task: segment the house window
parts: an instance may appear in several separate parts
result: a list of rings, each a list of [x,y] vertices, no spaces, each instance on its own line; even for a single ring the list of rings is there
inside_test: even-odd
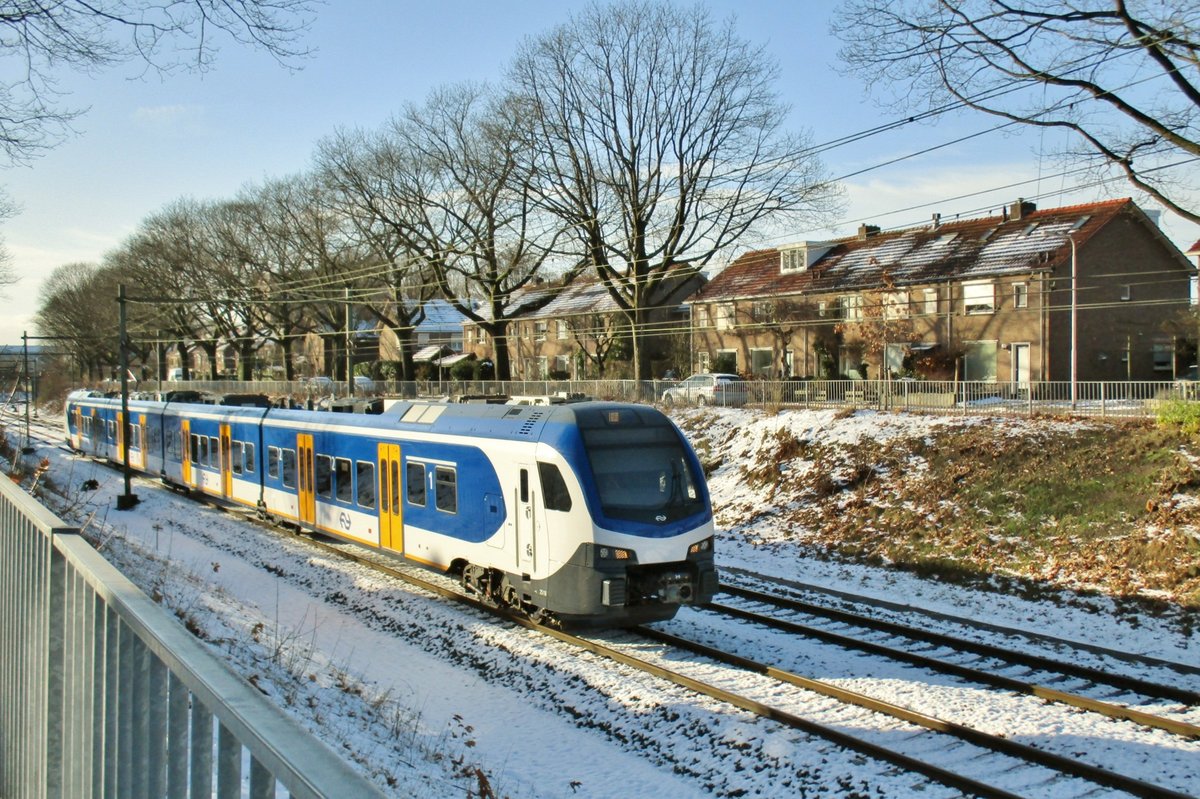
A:
[[[711,326],[709,308],[705,305],[700,305],[695,307],[694,312],[694,319],[695,327],[700,328],[707,328]]]
[[[907,317],[909,312],[908,305],[908,296],[907,292],[901,291],[885,293],[882,298],[884,305],[883,310],[885,319],[901,319]]]
[[[772,377],[773,367],[774,363],[773,358],[773,351],[770,349],[752,349],[750,352],[750,358],[751,374],[762,377],[768,378]]]
[[[820,300],[817,304],[818,312],[818,316],[822,318],[826,317],[828,309],[828,304],[826,300]]]
[[[964,314],[989,314],[995,312],[995,287],[993,281],[970,281],[962,284]]]
[[[560,374],[570,375],[571,359],[569,355],[559,355],[555,357],[555,371]]]
[[[569,325],[567,321],[563,320],[559,320],[557,323],[557,328],[558,338],[560,341],[569,339]]]
[[[698,371],[701,373],[707,373],[711,371],[711,357],[709,352],[705,351],[701,351],[698,355]]]
[[[1120,288],[1120,300],[1125,301],[1131,300],[1132,294],[1132,284],[1122,284]]]
[[[1174,360],[1174,347],[1172,343],[1166,342],[1154,343],[1152,352],[1153,362],[1153,369],[1156,371],[1172,371]]]
[[[936,288],[924,289],[923,296],[923,314],[932,316],[938,313],[939,292]]]
[[[887,343],[885,346],[883,362],[885,370],[885,375],[898,376],[903,372],[904,364],[904,360],[909,350],[909,345],[906,343]]]
[[[804,271],[807,267],[807,252],[805,248],[793,248],[780,251],[781,263],[781,273],[788,273]]]
[[[1013,302],[1014,308],[1023,309],[1028,307],[1028,286],[1024,283],[1017,283],[1013,285]]]
[[[735,306],[732,304],[723,304],[717,306],[717,315],[716,326],[718,330],[729,330],[734,327],[735,311]]]
[[[995,382],[997,369],[998,342],[994,340],[984,341],[965,342],[966,350],[964,357],[964,379],[970,381]]]
[[[540,342],[544,342],[546,339],[548,327],[548,323],[543,321],[534,323],[535,341]]]
[[[862,317],[862,295],[844,295],[840,300],[842,315],[842,319],[846,321],[861,321]]]

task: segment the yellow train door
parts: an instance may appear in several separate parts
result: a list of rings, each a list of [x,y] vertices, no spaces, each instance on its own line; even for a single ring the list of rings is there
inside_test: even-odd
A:
[[[315,511],[313,437],[309,434],[297,434],[298,474],[298,493],[299,505],[298,509],[300,522],[315,525],[316,520]]]
[[[125,433],[124,414],[118,410],[116,413],[116,461],[124,463],[127,456],[125,445]]]
[[[220,424],[219,429],[219,437],[220,447],[219,460],[221,476],[222,496],[228,499],[232,497],[232,472],[231,449],[231,433],[229,424]]]
[[[382,443],[378,447],[379,500],[380,522],[380,547],[403,553],[403,529],[400,487],[401,481],[400,467],[401,458],[399,445]]]
[[[140,459],[138,464],[138,468],[145,470],[148,460],[147,432],[146,419],[145,414],[138,414],[138,439],[136,443],[140,453]]]
[[[74,423],[74,434],[72,437],[72,444],[76,450],[82,450],[83,432],[82,409],[78,406],[73,409]]]
[[[182,419],[180,425],[182,470],[181,471],[183,483],[187,485],[192,485],[192,445],[190,433],[190,420]]]

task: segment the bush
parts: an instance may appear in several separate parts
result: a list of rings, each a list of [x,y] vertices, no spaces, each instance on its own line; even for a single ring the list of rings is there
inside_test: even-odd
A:
[[[1159,403],[1156,413],[1156,418],[1159,426],[1175,427],[1188,434],[1195,434],[1200,433],[1200,402],[1195,402],[1179,399],[1168,399]]]

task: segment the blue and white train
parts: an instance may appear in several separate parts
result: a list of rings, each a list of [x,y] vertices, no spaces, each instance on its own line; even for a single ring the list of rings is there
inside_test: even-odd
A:
[[[466,589],[497,605],[523,610],[535,618],[565,623],[634,624],[671,618],[681,605],[708,603],[719,587],[713,556],[714,526],[710,500],[700,463],[684,436],[666,416],[650,406],[594,402],[545,406],[400,402],[375,415],[153,401],[128,401],[129,425],[123,424],[120,400],[80,391],[69,395],[66,411],[67,438],[73,449],[119,464],[127,457],[131,468],[179,488],[257,510],[266,517],[366,545],[459,577]]]

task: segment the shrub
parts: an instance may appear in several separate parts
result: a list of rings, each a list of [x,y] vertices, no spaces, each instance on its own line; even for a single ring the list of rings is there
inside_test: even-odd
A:
[[[1156,413],[1156,418],[1159,426],[1175,427],[1188,434],[1195,434],[1200,433],[1200,402],[1193,402],[1180,399],[1168,399],[1159,403]]]

